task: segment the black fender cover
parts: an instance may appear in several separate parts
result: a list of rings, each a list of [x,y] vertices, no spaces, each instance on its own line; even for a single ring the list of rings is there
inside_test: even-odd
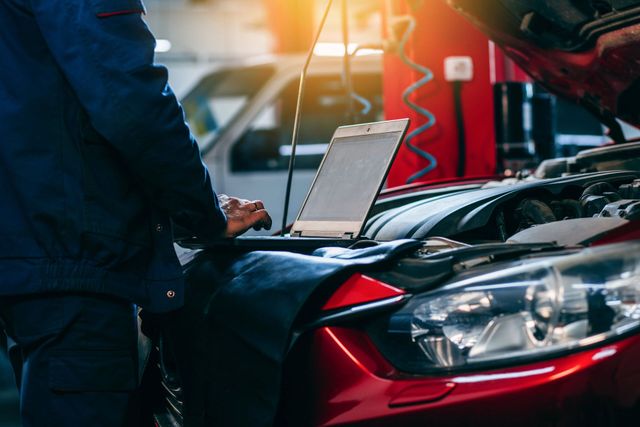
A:
[[[418,249],[422,243],[414,240],[399,240],[364,249],[353,250],[333,248],[317,250],[314,257],[284,252],[253,252],[235,257],[211,251],[202,251],[186,268],[188,289],[186,305],[166,322],[165,334],[170,336],[183,388],[185,426],[248,426],[255,427],[272,425],[278,407],[283,363],[289,348],[296,319],[309,299],[318,292],[329,293],[356,271],[383,271],[399,258]]]

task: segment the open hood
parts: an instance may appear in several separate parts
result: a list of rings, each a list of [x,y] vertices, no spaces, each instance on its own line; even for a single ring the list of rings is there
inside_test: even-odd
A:
[[[469,19],[503,49],[507,55],[550,91],[577,101],[598,116],[615,132],[615,116],[639,127],[640,118],[640,0],[448,0],[449,4]]]

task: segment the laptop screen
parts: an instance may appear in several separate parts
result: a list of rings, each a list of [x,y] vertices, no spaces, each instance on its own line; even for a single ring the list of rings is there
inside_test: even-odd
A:
[[[399,140],[404,132],[388,132],[383,133],[335,138],[326,154],[313,186],[303,207],[298,218],[299,221],[362,221],[367,214],[377,194],[388,169],[389,163],[393,156]]]

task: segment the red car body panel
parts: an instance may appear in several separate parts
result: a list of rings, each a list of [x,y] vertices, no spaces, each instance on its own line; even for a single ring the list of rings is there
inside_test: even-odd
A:
[[[632,221],[627,224],[615,229],[592,244],[592,246],[599,245],[618,243],[633,240],[640,240],[640,221]]]
[[[356,273],[348,279],[342,285],[331,297],[323,307],[323,310],[330,310],[348,306],[390,298],[405,294],[406,292],[374,279],[360,273]]]
[[[325,327],[315,332],[310,352],[312,356],[309,385],[313,391],[313,425],[332,426],[361,424],[370,426],[457,425],[539,425],[555,423],[572,425],[591,409],[589,405],[595,402],[621,408],[632,407],[640,396],[640,336],[635,336],[597,348],[532,364],[496,370],[428,377],[407,376],[395,370],[380,354],[364,333],[347,328]]]

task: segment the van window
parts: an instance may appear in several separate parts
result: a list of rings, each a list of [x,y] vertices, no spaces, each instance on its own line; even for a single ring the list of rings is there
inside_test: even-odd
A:
[[[287,170],[291,151],[291,139],[297,99],[298,79],[290,82],[273,102],[266,107],[256,116],[246,132],[236,143],[232,149],[231,168],[232,172],[275,171]],[[348,124],[347,111],[347,97],[340,75],[308,76],[303,103],[296,159],[296,169],[317,169],[335,129],[341,125]],[[355,74],[353,80],[355,92],[367,101],[354,101],[358,122],[380,121],[383,115],[382,98],[382,82],[379,74]],[[365,112],[365,104],[371,104]]]
[[[210,74],[200,81],[196,87],[181,101],[185,112],[186,118],[192,132],[201,143],[209,140],[234,119],[240,111],[257,93],[275,73],[274,67],[270,65],[256,66],[222,70]]]

